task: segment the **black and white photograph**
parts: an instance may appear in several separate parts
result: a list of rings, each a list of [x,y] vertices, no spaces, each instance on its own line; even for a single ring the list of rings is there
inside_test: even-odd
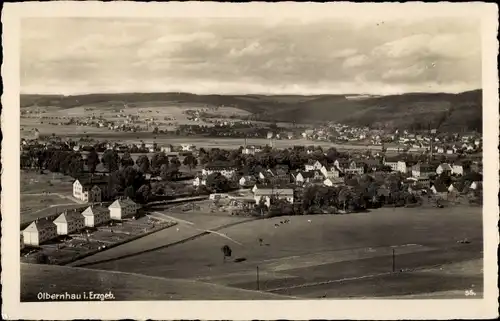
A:
[[[77,309],[65,304],[95,304],[122,319],[130,308],[117,303],[127,301],[141,303],[168,302],[162,317],[180,318],[180,314],[168,314],[177,304],[203,302],[205,310],[219,310],[220,317],[235,304],[252,301],[253,309],[235,306],[230,318],[252,319],[258,310],[274,309],[274,315],[294,319],[289,309],[301,303],[302,317],[306,318],[307,301],[327,309],[357,303],[360,311],[366,302],[380,310],[390,302],[440,306],[442,301],[464,307],[475,304],[486,316],[495,317],[498,312],[496,249],[498,245],[498,148],[497,7],[482,3],[447,4],[231,3],[143,3],[63,3],[40,3],[8,5],[3,15],[4,35],[2,142],[2,214],[2,260],[2,283],[13,274],[16,292],[11,292],[18,310],[11,315],[28,312],[30,304],[49,305],[67,318],[77,318]],[[432,310],[402,311],[398,318],[416,318],[418,312],[431,315]],[[139,314],[148,319],[153,309],[142,307]],[[449,308],[447,317],[460,318]]]

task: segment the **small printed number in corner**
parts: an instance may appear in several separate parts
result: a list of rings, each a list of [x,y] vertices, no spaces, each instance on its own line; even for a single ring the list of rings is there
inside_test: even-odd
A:
[[[476,296],[476,292],[475,294],[474,290],[470,289],[472,290],[466,290],[465,292],[465,296]]]

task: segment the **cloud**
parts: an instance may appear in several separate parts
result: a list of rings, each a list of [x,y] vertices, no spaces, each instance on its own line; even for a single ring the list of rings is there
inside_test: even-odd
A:
[[[183,19],[37,19],[31,18],[23,20],[21,46],[21,87],[23,92],[41,92],[54,91],[71,93],[101,91],[178,91],[197,92],[204,91],[249,93],[253,92],[282,93],[313,93],[343,90],[350,93],[364,90],[376,93],[397,90],[432,90],[442,91],[474,89],[481,86],[481,54],[479,25],[456,19],[402,22],[390,21],[378,26],[372,23],[341,20],[328,20],[306,21],[253,18]]]

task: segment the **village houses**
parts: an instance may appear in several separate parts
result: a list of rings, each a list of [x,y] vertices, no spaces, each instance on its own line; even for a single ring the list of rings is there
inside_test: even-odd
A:
[[[43,219],[38,219],[32,222],[23,232],[23,236],[24,244],[34,246],[38,246],[43,243],[47,241],[51,240],[57,237],[57,227],[52,221],[47,218],[41,218]]]
[[[320,170],[323,166],[319,161],[309,160],[307,164],[305,166],[305,170],[306,172],[316,170]]]

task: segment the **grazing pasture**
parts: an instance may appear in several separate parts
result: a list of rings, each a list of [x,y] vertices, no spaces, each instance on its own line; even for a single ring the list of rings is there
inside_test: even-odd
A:
[[[40,302],[37,297],[38,293],[81,293],[85,292],[106,293],[110,291],[114,296],[114,300],[122,301],[139,300],[143,301],[150,300],[204,300],[231,299],[235,300],[250,299],[260,300],[265,299],[283,300],[291,298],[274,294],[233,288],[189,280],[179,280],[124,273],[58,266],[27,264],[21,263],[21,302]]]
[[[128,257],[113,259],[88,265],[92,268],[137,273],[146,275],[200,280],[213,283],[248,289],[256,289],[256,269],[258,265],[262,282],[259,289],[283,294],[306,297],[361,297],[369,295],[380,297],[456,290],[470,283],[477,284],[481,280],[476,276],[463,279],[451,276],[445,278],[440,274],[426,274],[422,276],[413,270],[482,258],[482,217],[480,208],[463,208],[425,209],[412,208],[380,209],[368,213],[345,215],[324,215],[284,217],[248,222],[217,230],[220,234],[211,233],[173,246],[167,246],[134,255],[130,250]],[[220,248],[225,244],[230,245],[233,251],[233,259],[224,263]],[[397,273],[392,274],[392,249],[395,253]],[[467,238],[471,244],[462,244],[457,242]],[[363,290],[364,281],[372,290]],[[334,290],[341,284],[344,291]],[[384,281],[392,285],[388,287],[383,287]],[[416,282],[409,281],[414,274]],[[164,243],[159,236],[158,245]],[[234,259],[242,259],[238,264]],[[260,245],[259,238],[264,241]]]

